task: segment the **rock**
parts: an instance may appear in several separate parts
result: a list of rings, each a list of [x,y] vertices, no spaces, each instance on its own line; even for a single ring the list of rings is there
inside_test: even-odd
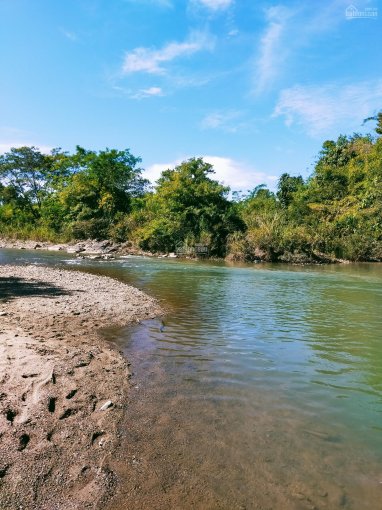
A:
[[[100,408],[99,411],[104,411],[108,409],[113,406],[113,402],[110,400],[106,401]]]
[[[90,241],[85,244],[85,249],[86,253],[93,254],[100,254],[106,251],[106,249],[111,247],[113,244],[112,242],[108,240],[103,240],[105,241]]]
[[[66,250],[68,254],[69,253],[80,253],[86,250],[83,244],[82,243],[78,243],[78,244],[70,246],[68,246]]]
[[[119,251],[121,249],[121,245],[119,244],[114,244],[108,248],[107,249],[107,253],[111,253]]]
[[[62,251],[64,250],[64,246],[60,245],[52,245],[54,246],[49,246],[47,249],[50,251]]]
[[[177,258],[177,254],[173,252],[171,253],[169,253],[168,256],[170,258]]]

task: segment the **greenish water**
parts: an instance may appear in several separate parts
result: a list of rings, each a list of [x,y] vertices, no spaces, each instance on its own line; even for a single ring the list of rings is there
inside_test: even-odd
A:
[[[113,338],[132,361],[135,388],[130,403],[134,421],[125,425],[140,442],[138,453],[148,469],[154,468],[159,484],[172,504],[168,508],[314,508],[381,509],[382,502],[382,266],[372,264],[313,267],[276,266],[272,265],[230,266],[226,264],[131,257],[110,262],[78,261],[68,256],[4,250],[0,254],[0,262],[63,264],[116,277],[140,288],[161,300],[168,312],[162,321],[151,321],[114,333]],[[136,509],[147,500],[147,490],[145,496],[136,494]]]

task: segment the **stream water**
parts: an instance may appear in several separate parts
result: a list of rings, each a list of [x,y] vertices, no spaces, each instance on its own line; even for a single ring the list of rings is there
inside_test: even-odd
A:
[[[163,318],[109,333],[131,361],[134,374],[129,416],[126,423],[126,443],[130,445],[125,455],[130,481],[122,497],[133,497],[134,503],[125,507],[121,499],[115,508],[278,509],[382,509],[382,265],[371,264],[301,267],[274,265],[232,265],[222,262],[202,262],[133,257],[106,262],[80,261],[65,254],[4,250],[0,252],[0,263],[43,263],[68,266],[114,277],[136,286],[159,299],[167,312]]]

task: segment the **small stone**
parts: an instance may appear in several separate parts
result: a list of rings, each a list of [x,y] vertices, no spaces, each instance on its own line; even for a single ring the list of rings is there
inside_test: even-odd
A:
[[[99,410],[102,411],[104,411],[108,409],[113,406],[113,402],[110,400],[107,401],[101,406]]]

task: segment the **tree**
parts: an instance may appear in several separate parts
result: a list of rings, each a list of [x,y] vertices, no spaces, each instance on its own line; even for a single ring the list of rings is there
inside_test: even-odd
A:
[[[242,224],[235,213],[227,197],[229,189],[210,177],[215,173],[211,164],[204,162],[202,158],[193,158],[180,164],[174,169],[165,170],[158,181],[156,192],[149,201],[148,206],[152,218],[141,231],[141,246],[147,249],[163,251],[173,251],[178,243],[186,242],[190,244],[199,243],[207,244],[212,254],[223,254],[225,247],[226,238],[229,232],[239,228]]]
[[[39,216],[42,202],[46,194],[51,174],[52,164],[52,157],[41,153],[36,147],[23,147],[19,148],[13,148],[7,153],[0,156],[0,178],[7,191],[8,195],[19,208],[26,209],[36,220]]]
[[[277,197],[282,207],[287,208],[293,200],[293,197],[296,192],[304,186],[304,179],[300,176],[291,176],[287,173],[283,173],[280,177],[278,182],[278,186]]]
[[[149,182],[141,177],[142,170],[137,166],[141,159],[133,156],[128,149],[121,151],[113,149],[108,149],[98,152],[85,150],[84,148],[77,146],[75,154],[62,162],[64,166],[70,168],[71,177],[68,183],[64,186],[59,195],[61,200],[65,207],[66,213],[76,230],[76,237],[89,236],[102,237],[108,235],[108,230],[113,224],[118,214],[128,214],[131,210],[133,200],[143,195]]]
[[[376,115],[372,116],[365,119],[364,118],[363,124],[364,124],[369,121],[376,121],[377,123],[375,130],[378,135],[382,135],[382,111],[381,111]]]

